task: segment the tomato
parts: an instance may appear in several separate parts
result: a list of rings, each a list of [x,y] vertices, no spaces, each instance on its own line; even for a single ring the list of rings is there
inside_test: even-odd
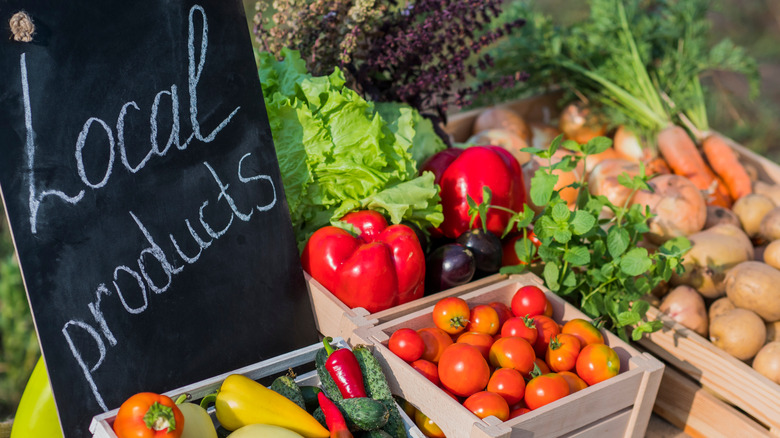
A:
[[[430,361],[421,359],[415,361],[410,364],[412,367],[433,383],[438,386],[440,383],[438,372],[438,366],[434,363]]]
[[[518,337],[502,337],[492,344],[489,354],[489,360],[492,365],[497,368],[511,368],[515,369],[524,375],[528,375],[533,369],[534,361],[536,357],[534,353],[533,348],[525,339]]]
[[[567,381],[561,376],[554,373],[549,373],[533,378],[527,385],[524,400],[527,406],[532,410],[536,409],[564,397],[569,394],[569,387]]]
[[[543,314],[544,315],[548,317],[553,318],[553,314],[554,310],[552,304],[551,304],[548,299],[547,305],[545,307]]]
[[[426,327],[428,328],[419,329],[418,332],[423,340],[425,345],[425,349],[421,358],[432,362],[437,363],[444,349],[453,343],[452,338],[444,331],[436,327]]]
[[[590,386],[615,376],[620,372],[620,361],[616,351],[604,344],[591,344],[582,349],[576,361],[576,373]]]
[[[527,340],[532,345],[534,345],[538,336],[538,332],[533,320],[530,317],[525,316],[521,317],[513,317],[505,322],[501,329],[501,337],[509,337],[513,336],[520,337]]]
[[[509,405],[513,405],[523,400],[526,385],[522,374],[517,370],[510,368],[499,368],[493,372],[488,382],[487,391],[493,392],[502,396]]]
[[[465,332],[459,336],[456,342],[459,343],[463,343],[471,345],[477,348],[486,360],[488,360],[490,348],[494,342],[493,337],[485,333],[475,332]]]
[[[501,302],[492,302],[487,304],[495,309],[499,317],[499,325],[500,327],[510,318],[514,316],[512,313],[510,308],[505,304]]]
[[[467,397],[477,392],[484,390],[487,385],[490,375],[490,368],[478,349],[468,344],[460,343],[455,343],[444,350],[438,365],[439,378],[442,385],[456,396]]]
[[[575,367],[577,357],[580,351],[580,342],[575,336],[567,334],[559,334],[552,337],[545,356],[547,364],[553,372],[569,371]]]
[[[112,428],[119,438],[177,438],[181,436],[184,428],[184,416],[171,398],[164,395],[148,392],[142,392],[132,396],[121,404]]]
[[[446,438],[444,434],[440,428],[428,417],[419,410],[417,410],[414,417],[415,423],[417,426],[426,437],[435,438]]]
[[[510,412],[509,419],[515,418],[521,415],[532,411],[527,407],[523,406],[516,409],[511,410]]]
[[[470,310],[467,302],[461,298],[457,297],[448,297],[440,300],[435,304],[432,316],[435,326],[449,334],[457,334],[464,331],[468,323],[470,315]]]
[[[573,319],[565,323],[561,331],[562,333],[574,335],[579,339],[583,348],[587,345],[594,344],[604,344],[604,338],[601,332],[589,321],[577,318],[579,319]]]
[[[408,416],[413,419],[417,410],[416,407],[406,400],[400,397],[395,397],[395,398],[399,405]]]
[[[528,285],[520,288],[515,292],[511,301],[511,307],[512,313],[516,316],[525,316],[527,315],[531,317],[544,314],[545,308],[547,305],[547,299],[545,294],[539,287],[532,285]]]
[[[550,338],[559,334],[560,332],[560,328],[554,320],[544,315],[535,315],[533,318],[538,334],[537,340],[534,344],[534,349],[537,355],[541,357],[545,357]]]
[[[565,371],[557,373],[561,376],[566,380],[569,386],[570,393],[574,393],[580,390],[587,388],[588,384],[582,379],[574,373],[570,371]]]
[[[515,247],[515,243],[523,239],[523,233],[518,233],[506,238],[502,245],[502,266],[513,266],[526,263],[519,260]],[[528,239],[538,248],[541,244],[541,242],[532,231],[528,230],[527,235]],[[536,256],[533,261],[538,260]]]
[[[497,311],[492,307],[488,305],[476,305],[471,311],[466,331],[472,332],[470,331],[485,333],[492,336],[498,332],[501,327]]]
[[[552,372],[546,362],[542,358],[538,357],[535,360],[535,362],[538,368],[539,368],[540,374],[548,374]]]
[[[492,415],[502,421],[506,421],[509,417],[510,410],[506,400],[500,395],[492,392],[482,391],[474,394],[469,397],[463,402],[463,406],[473,413],[478,417],[482,419]]]
[[[389,350],[405,361],[412,362],[421,358],[425,350],[425,343],[418,332],[410,328],[402,328],[395,331],[391,336],[388,342],[388,346]]]

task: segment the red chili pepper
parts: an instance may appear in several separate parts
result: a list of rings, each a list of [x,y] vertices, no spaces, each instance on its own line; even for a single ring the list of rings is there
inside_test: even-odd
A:
[[[352,434],[348,429],[346,422],[343,415],[337,406],[331,400],[326,397],[324,393],[320,392],[318,396],[319,405],[324,415],[327,427],[330,432],[330,438],[353,438]]]
[[[342,397],[346,399],[350,398],[367,397],[362,374],[359,364],[351,350],[343,348],[335,350],[330,344],[332,337],[326,337],[323,341],[328,357],[325,363],[325,367],[335,382],[341,393]]]

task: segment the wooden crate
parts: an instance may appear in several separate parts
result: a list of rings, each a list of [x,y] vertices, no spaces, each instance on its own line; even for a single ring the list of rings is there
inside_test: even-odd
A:
[[[189,394],[192,400],[197,400],[217,390],[225,379],[232,374],[241,374],[254,380],[285,373],[289,369],[310,365],[313,369],[313,364],[316,353],[322,348],[322,344],[316,344],[254,364],[180,388],[164,393],[175,401],[181,394]],[[90,431],[94,438],[117,438],[112,428],[113,421],[119,409],[116,409],[94,417],[90,426]],[[411,438],[425,438],[421,431],[401,408],[397,405],[407,429],[407,436]],[[296,382],[302,385],[319,385],[319,380],[316,370],[312,370],[296,377]],[[344,338],[335,338],[333,344],[340,348],[349,348]],[[213,406],[208,411],[214,419]]]
[[[436,423],[449,438],[560,437],[612,436],[635,437],[644,436],[663,371],[664,365],[649,354],[638,351],[609,332],[604,331],[606,343],[616,350],[621,360],[621,373],[615,377],[504,423],[492,416],[481,420],[438,388],[409,365],[387,349],[387,341],[395,330],[405,327],[416,329],[433,326],[432,305],[373,327],[361,327],[356,330],[356,337],[368,344],[373,344],[375,353],[387,374],[393,391],[420,409]],[[498,301],[509,304],[514,293],[523,285],[532,284],[542,288],[553,306],[553,318],[560,323],[576,318],[589,319],[584,314],[545,288],[540,278],[530,274],[509,277],[481,288],[459,295],[472,306]]]

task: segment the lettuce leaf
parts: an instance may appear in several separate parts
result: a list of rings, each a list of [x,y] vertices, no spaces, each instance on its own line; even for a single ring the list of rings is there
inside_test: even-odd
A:
[[[423,229],[441,224],[443,218],[438,191],[432,173],[418,174],[418,167],[426,158],[446,147],[434,131],[431,122],[407,105],[391,103],[374,104],[346,86],[343,74],[337,67],[330,76],[313,77],[309,74],[298,52],[290,49],[283,49],[281,62],[266,52],[258,56],[259,74],[289,210],[298,243],[302,245],[315,230],[337,220],[350,211],[361,209],[377,210],[390,218],[390,223],[411,222]]]

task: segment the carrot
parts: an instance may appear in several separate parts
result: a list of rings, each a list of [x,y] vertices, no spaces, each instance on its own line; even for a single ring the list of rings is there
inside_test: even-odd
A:
[[[712,168],[715,172],[724,182],[728,189],[731,196],[734,200],[738,199],[748,194],[752,193],[752,183],[745,168],[739,161],[736,155],[725,139],[716,134],[711,134],[702,141],[702,148],[704,155]]]
[[[670,125],[659,133],[657,139],[658,149],[674,173],[688,178],[704,194],[707,205],[715,205],[730,208],[732,203],[732,199],[725,185],[717,176],[704,160],[692,139],[683,128],[675,125]]]

